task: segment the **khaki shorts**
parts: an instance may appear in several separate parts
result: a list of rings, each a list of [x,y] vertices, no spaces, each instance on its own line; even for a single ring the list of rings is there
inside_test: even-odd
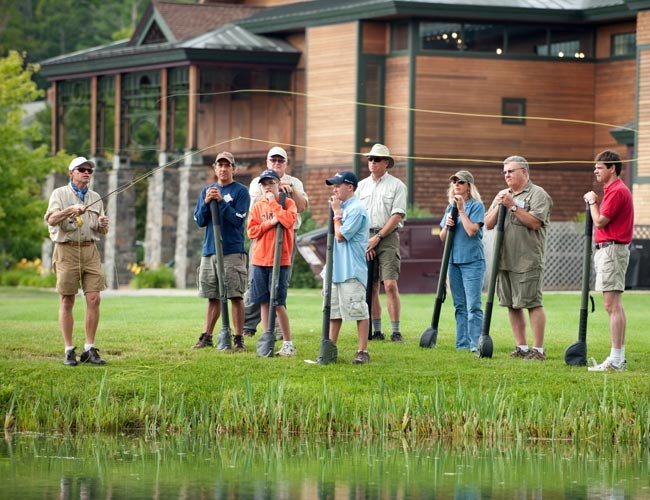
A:
[[[93,292],[100,292],[106,288],[105,277],[102,270],[100,254],[95,244],[81,246],[55,244],[52,260],[52,268],[57,277],[56,289],[62,295],[75,295],[78,291],[80,283],[84,293]]]
[[[373,275],[375,280],[380,279],[381,281],[388,280],[398,280],[400,275],[401,260],[400,251],[400,240],[398,231],[394,231],[387,236],[383,238],[375,249],[377,254],[375,258],[375,265]]]
[[[614,244],[609,246],[596,250],[594,257],[594,265],[596,273],[595,288],[596,291],[625,291],[625,277],[629,261],[630,251],[628,245],[620,244]]]
[[[360,320],[369,319],[369,313],[366,301],[366,287],[358,280],[353,278],[343,283],[336,284],[332,284],[332,289],[330,319],[355,320]]]
[[[542,306],[542,293],[543,271],[540,269],[520,273],[507,271],[498,271],[497,279],[497,293],[499,300],[501,306],[517,309],[528,309]]]
[[[227,298],[242,298],[246,290],[247,278],[246,253],[240,254],[229,254],[224,256],[224,267],[227,291]],[[215,254],[207,257],[202,256],[200,266],[197,271],[198,287],[200,297],[211,299],[220,299],[219,284],[217,273],[217,264]]]

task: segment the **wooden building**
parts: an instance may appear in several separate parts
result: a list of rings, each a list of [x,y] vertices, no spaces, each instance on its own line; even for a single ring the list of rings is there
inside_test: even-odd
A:
[[[503,185],[501,160],[516,153],[532,162],[531,177],[555,198],[553,220],[569,220],[584,209],[581,194],[593,187],[593,156],[605,148],[613,148],[632,161],[624,167],[624,179],[634,192],[637,223],[650,224],[650,0],[496,0],[489,4],[475,0],[389,1],[385,0],[247,1],[183,4],[152,0],[130,40],[62,56],[42,62],[42,72],[51,83],[53,148],[91,156],[106,167],[96,181],[106,193],[132,180],[142,170],[163,166],[147,179],[145,262],[151,266],[174,259],[178,286],[192,283],[202,236],[192,221],[193,206],[218,151],[231,150],[238,161],[237,179],[246,184],[261,168],[269,145],[282,144],[290,152],[292,173],[305,180],[315,218],[323,220],[329,191],[322,181],[338,169],[354,169],[362,178],[368,174],[361,154],[377,142],[386,144],[397,159],[393,172],[407,183],[411,205],[439,215],[445,207],[448,176],[460,168],[470,169],[487,204]],[[106,264],[119,275],[134,258],[136,196],[128,190],[108,200],[109,214],[117,223],[106,241]]]

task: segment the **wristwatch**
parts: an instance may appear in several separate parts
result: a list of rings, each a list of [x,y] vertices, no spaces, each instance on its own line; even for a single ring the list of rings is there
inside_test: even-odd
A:
[[[515,213],[518,209],[517,205],[513,205],[510,209],[510,211],[514,213],[514,211]]]

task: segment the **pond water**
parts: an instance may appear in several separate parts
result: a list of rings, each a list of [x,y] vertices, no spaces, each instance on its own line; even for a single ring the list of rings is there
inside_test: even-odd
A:
[[[498,445],[468,443],[464,445],[429,442],[408,443],[398,440],[375,441],[313,438],[276,439],[214,438],[181,437],[156,440],[88,435],[71,437],[23,435],[6,436],[0,448],[0,498],[21,499],[190,499],[194,498],[227,499],[298,499],[425,498],[448,499],[650,499],[650,459],[648,449],[604,446],[598,449],[586,443],[583,447],[554,443],[510,443]]]

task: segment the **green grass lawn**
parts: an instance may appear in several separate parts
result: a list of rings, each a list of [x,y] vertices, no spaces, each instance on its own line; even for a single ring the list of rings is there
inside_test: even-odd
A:
[[[403,295],[402,300],[402,327],[405,343],[370,342],[371,364],[360,366],[350,364],[356,350],[356,327],[345,322],[339,340],[339,363],[323,366],[303,363],[318,356],[321,333],[321,300],[319,290],[290,290],[288,308],[298,355],[294,358],[257,358],[254,346],[258,336],[248,340],[246,353],[221,353],[214,349],[191,350],[202,329],[206,301],[197,297],[107,296],[102,298],[102,317],[96,342],[108,364],[104,367],[63,365],[63,348],[57,322],[58,297],[52,292],[0,287],[0,407],[8,430],[52,431],[256,433],[260,432],[380,435],[399,433],[414,436],[598,439],[637,442],[650,439],[650,339],[645,330],[649,317],[650,293],[632,292],[623,295],[628,324],[626,345],[628,372],[611,374],[589,373],[586,368],[568,367],[563,360],[564,349],[577,339],[580,294],[545,294],[547,362],[534,362],[509,359],[513,344],[505,309],[495,306],[491,330],[495,349],[493,359],[479,359],[466,351],[456,352],[452,300],[444,302],[436,349],[420,349],[418,339],[431,320],[434,295]],[[609,353],[608,318],[599,295],[595,293],[596,311],[589,316],[588,354],[600,361]],[[77,297],[74,339],[80,353],[83,343],[83,297]],[[384,329],[391,325],[384,309]]]

